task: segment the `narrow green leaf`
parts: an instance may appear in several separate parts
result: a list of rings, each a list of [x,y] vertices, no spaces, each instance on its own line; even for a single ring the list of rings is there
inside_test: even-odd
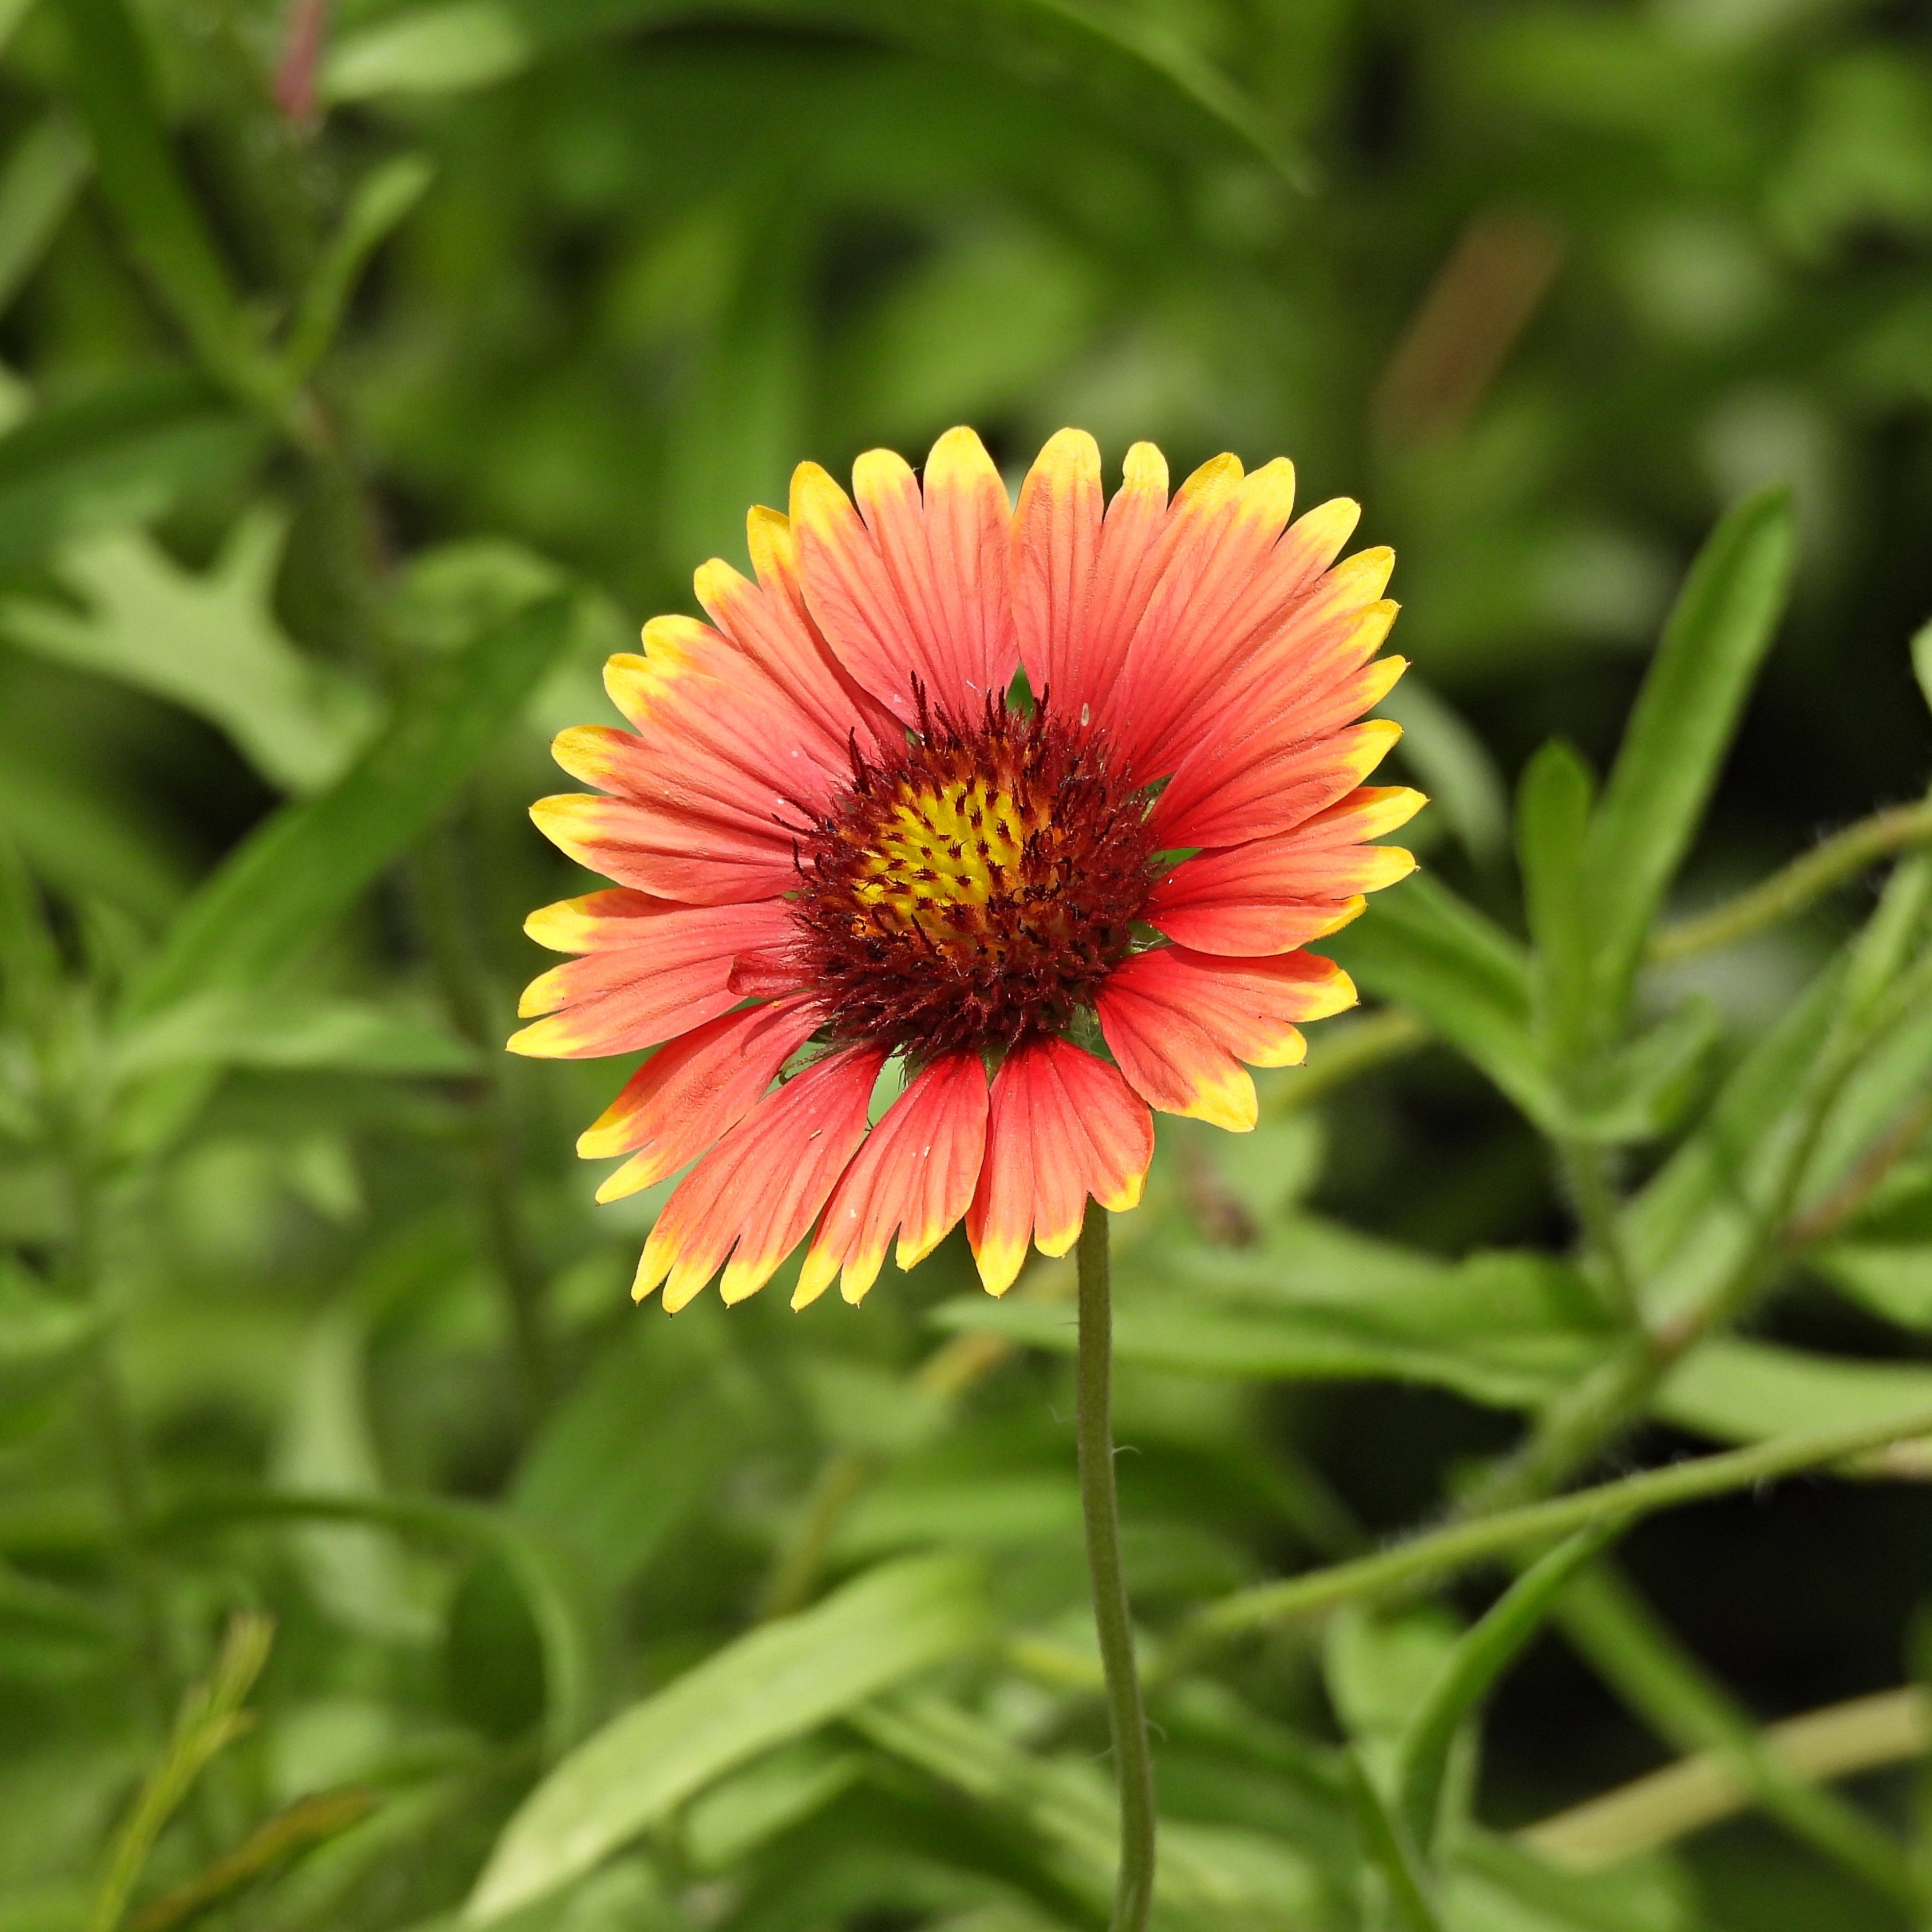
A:
[[[391,725],[332,790],[278,812],[221,865],[178,915],[156,961],[129,992],[126,1017],[143,1018],[195,992],[259,986],[304,956],[357,896],[429,827],[515,716],[571,634],[571,601],[554,597],[532,606],[484,636],[460,657],[433,668],[406,697]]]
[[[1454,1264],[1303,1216],[1271,1232],[1264,1244],[1235,1251],[1166,1246],[1118,1262],[1113,1348],[1118,1360],[1172,1370],[1251,1380],[1389,1378],[1441,1386],[1497,1407],[1536,1407],[1599,1360],[1610,1336],[1589,1287],[1568,1264],[1528,1252],[1480,1252]],[[1026,1345],[1070,1354],[1076,1346],[1072,1314],[1063,1304],[973,1295],[944,1304],[933,1318],[946,1328],[998,1333]]]
[[[1351,1751],[1347,1760],[1351,1805],[1365,1858],[1382,1877],[1396,1921],[1408,1932],[1447,1932],[1430,1893],[1428,1876],[1418,1851],[1399,1816],[1383,1799],[1358,1753]]]
[[[0,1256],[0,1437],[34,1419],[34,1406],[80,1369],[102,1324],[98,1311],[51,1295],[38,1287],[20,1266]]]
[[[1377,710],[1401,725],[1404,731],[1397,754],[1410,769],[1472,860],[1486,867],[1504,856],[1508,838],[1508,806],[1502,780],[1488,748],[1461,714],[1411,670],[1386,697]]]
[[[1456,1868],[1444,1884],[1450,1923],[1477,1928],[1520,1925],[1529,1932],[1703,1932],[1708,1923],[1696,1906],[1688,1876],[1672,1860],[1655,1855],[1624,1858],[1610,1868],[1583,1873],[1564,1870],[1504,1838],[1469,1826],[1458,1838]]]
[[[1084,0],[935,0],[912,8],[884,0],[812,0],[776,7],[773,0],[731,0],[706,14],[764,22],[778,13],[788,22],[880,34],[896,43],[944,53],[994,60],[1036,82],[1044,78],[1145,125],[1167,126],[1189,139],[1244,148],[1292,182],[1305,183],[1308,170],[1262,110],[1181,36],[1149,18]],[[345,102],[391,93],[460,92],[493,85],[524,70],[543,53],[608,34],[688,17],[688,0],[431,0],[431,3],[386,16],[341,39],[325,67],[324,92]]]
[[[417,154],[402,154],[385,161],[360,183],[303,296],[284,355],[284,367],[292,384],[304,380],[332,343],[360,276],[374,253],[415,207],[430,184],[434,172],[428,161]]]
[[[44,117],[20,139],[0,173],[0,312],[7,308],[40,262],[50,244],[66,218],[92,164],[87,144],[68,118],[57,111]]]
[[[1411,1718],[1397,1748],[1394,1783],[1396,1811],[1414,1844],[1426,1848],[1436,1841],[1438,1813],[1452,1747],[1462,1722],[1540,1627],[1556,1598],[1583,1564],[1592,1559],[1616,1532],[1613,1524],[1578,1531],[1528,1568],[1456,1644],[1442,1674]]]
[[[1588,767],[1573,746],[1552,739],[1529,760],[1520,784],[1517,805],[1517,844],[1524,883],[1528,926],[1536,950],[1533,978],[1533,1005],[1537,1035],[1555,1067],[1565,1070],[1580,1060],[1592,1044],[1591,896],[1585,858],[1594,785]]]
[[[850,1726],[883,1750],[1015,1822],[1044,1844],[1066,1888],[1101,1912],[1112,1889],[1118,1853],[1118,1802],[1105,1777],[1090,1761],[1044,1756],[1024,1750],[982,1718],[936,1694],[910,1692],[868,1703],[850,1714]],[[1156,1922],[1186,1932],[1220,1932],[1221,1928],[1307,1924],[1320,1908],[1319,1888],[1307,1864],[1287,1844],[1244,1832],[1163,1820],[1160,1832],[1161,1854],[1156,1875]]]
[[[191,1686],[184,1696],[168,1741],[112,1842],[87,1922],[87,1932],[118,1932],[129,1898],[160,1834],[209,1762],[248,1726],[242,1706],[266,1660],[274,1628],[270,1618],[244,1612],[232,1618],[209,1677]]]
[[[870,1571],[808,1611],[751,1631],[604,1727],[560,1764],[526,1800],[504,1829],[465,1910],[469,1923],[486,1924],[548,1894],[587,1870],[723,1774],[776,1745],[801,1736],[908,1677],[975,1646],[986,1634],[986,1608],[977,1568],[950,1558],[916,1558]]]
[[[177,1004],[123,1035],[115,1044],[113,1070],[123,1079],[188,1066],[232,1066],[287,1071],[330,1071],[394,1076],[458,1076],[476,1070],[476,1051],[440,1024],[418,1013],[369,1002],[316,998],[290,993],[217,990]]]
[[[1425,874],[1375,896],[1364,916],[1323,945],[1366,991],[1414,1011],[1488,1075],[1532,1119],[1546,1124],[1561,1122],[1564,1109],[1532,1038],[1530,962],[1523,949],[1494,923]]]
[[[233,1525],[256,1522],[368,1524],[496,1554],[506,1564],[524,1595],[542,1646],[546,1696],[544,1734],[547,1756],[555,1756],[583,1734],[592,1713],[599,1672],[598,1649],[573,1563],[539,1528],[502,1509],[434,1498],[380,1494],[326,1494],[258,1488],[226,1493],[208,1492],[187,1498],[152,1526],[157,1544],[190,1540]]]
[[[1591,830],[1588,862],[1596,904],[1598,993],[1621,1012],[1655,913],[1692,840],[1786,597],[1795,547],[1789,493],[1777,488],[1748,498],[1726,514],[1700,552],[1664,628]]]
[[[1742,1336],[1720,1336],[1705,1342],[1674,1368],[1657,1392],[1652,1408],[1660,1419],[1717,1441],[1737,1443],[1762,1442],[1796,1430],[1829,1429],[1914,1414],[1932,1406],[1932,1365],[1828,1357]],[[1932,1444],[1906,1442],[1884,1451],[1881,1466],[1898,1474],[1932,1475]]]
[[[128,250],[182,326],[209,372],[254,402],[272,406],[280,400],[275,383],[201,212],[185,184],[158,111],[146,50],[123,0],[59,0],[70,49],[65,80],[89,134],[103,190],[118,216]]]

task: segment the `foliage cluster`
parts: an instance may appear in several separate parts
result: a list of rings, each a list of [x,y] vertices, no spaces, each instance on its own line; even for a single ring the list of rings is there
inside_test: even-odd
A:
[[[1040,1263],[994,1304],[953,1244],[866,1304],[633,1312],[622,1288],[662,1190],[601,1209],[569,1147],[622,1070],[506,1060],[524,908],[573,889],[524,820],[554,728],[604,713],[595,670],[808,454],[838,463],[970,419],[1015,466],[1063,422],[1198,458],[1287,452],[1401,550],[1403,760],[1432,796],[1426,867],[1334,942],[1368,1003],[1264,1088],[1261,1127],[1237,1140],[1166,1122],[1145,1208],[1115,1226],[1121,1486],[1160,1766],[1162,1931],[1684,1932],[1932,1923],[1932,1826],[1909,1772],[1932,1733],[1912,1613],[1925,1588],[1932,1358],[1932,805],[1908,638],[1932,598],[1932,70],[1922,11],[1838,0],[0,0],[0,1932],[450,1932],[471,1924],[585,1932],[1043,1932],[1104,1924],[1114,1838],[1072,1461],[1068,1268]]]

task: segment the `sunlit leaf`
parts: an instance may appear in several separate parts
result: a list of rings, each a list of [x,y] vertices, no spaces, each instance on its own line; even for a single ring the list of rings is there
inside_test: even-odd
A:
[[[487,1924],[554,1890],[592,1867],[725,1772],[775,1745],[804,1734],[896,1683],[978,1644],[986,1632],[986,1613],[977,1570],[952,1559],[917,1558],[868,1572],[812,1608],[742,1636],[664,1689],[613,1720],[556,1767],[518,1810],[498,1840],[465,1912],[468,1923]]]
[[[1782,612],[1793,562],[1792,514],[1787,493],[1776,488],[1754,496],[1730,512],[1700,552],[1667,622],[1591,829],[1588,856],[1595,904],[1599,997],[1621,1008],[1652,920],[1696,832],[1757,670]]]
[[[82,608],[17,598],[0,603],[0,633],[49,658],[117,679],[184,706],[224,729],[263,776],[284,790],[310,794],[337,778],[376,724],[375,706],[366,690],[332,668],[306,658],[281,632],[270,604],[286,530],[274,512],[256,511],[238,522],[208,572],[185,572],[145,535],[128,531],[94,537],[62,552],[56,567]]]
[[[129,1017],[148,1016],[200,989],[257,986],[303,956],[357,895],[430,826],[513,718],[570,635],[571,604],[560,598],[536,604],[480,639],[470,651],[424,675],[385,731],[332,790],[284,809],[266,823],[206,882],[178,917],[158,957],[130,994]]]

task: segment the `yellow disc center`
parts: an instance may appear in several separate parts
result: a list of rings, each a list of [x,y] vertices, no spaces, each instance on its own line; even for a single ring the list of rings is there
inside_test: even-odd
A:
[[[862,904],[892,914],[908,926],[920,916],[956,907],[984,907],[1016,877],[1028,832],[1041,829],[1044,813],[1030,826],[1026,813],[1010,794],[976,779],[918,791],[904,786],[861,866],[855,894]]]

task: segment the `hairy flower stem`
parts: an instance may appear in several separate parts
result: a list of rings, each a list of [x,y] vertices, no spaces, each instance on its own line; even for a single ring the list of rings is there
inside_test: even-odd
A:
[[[1111,1311],[1108,1214],[1096,1203],[1089,1203],[1078,1240],[1078,1445],[1079,1475],[1094,1604],[1106,1683],[1120,1806],[1120,1856],[1110,1932],[1144,1932],[1153,1904],[1156,1824],[1151,1756],[1123,1565],[1111,1420]]]

